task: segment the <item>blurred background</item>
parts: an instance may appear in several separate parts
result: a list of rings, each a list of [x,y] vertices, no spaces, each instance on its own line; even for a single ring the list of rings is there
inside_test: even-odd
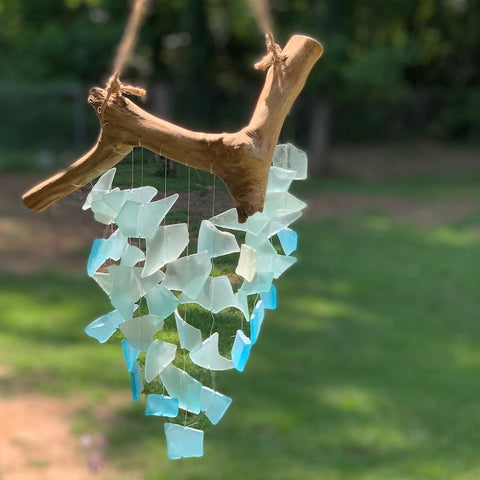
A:
[[[99,123],[86,101],[89,87],[105,84],[130,10],[128,0],[0,0],[0,399],[0,480],[113,478],[118,479],[241,479],[368,480],[479,479],[480,427],[480,348],[478,260],[480,252],[480,1],[471,0],[270,0],[277,42],[283,46],[294,32],[320,39],[326,49],[285,123],[280,140],[294,143],[309,153],[310,178],[295,191],[310,207],[296,227],[299,233],[298,264],[278,282],[280,308],[267,316],[262,336],[243,375],[219,374],[216,384],[235,401],[223,422],[207,432],[205,458],[172,462],[166,459],[162,422],[142,417],[143,405],[132,404],[118,341],[100,346],[82,332],[88,322],[109,310],[107,299],[83,272],[92,239],[104,233],[80,207],[86,192],[78,192],[41,214],[29,213],[19,200],[23,192],[56,169],[69,164],[96,141]],[[265,52],[264,40],[245,0],[153,0],[136,49],[122,80],[148,88],[145,108],[182,126],[201,131],[234,131],[248,122],[265,77],[251,67]],[[186,191],[186,169],[164,168],[163,160],[142,152],[147,181],[172,190]],[[193,188],[211,210],[212,179],[194,175]],[[130,159],[120,170],[130,179]],[[228,203],[227,195],[219,188],[219,201]],[[183,219],[181,206],[175,221]]]

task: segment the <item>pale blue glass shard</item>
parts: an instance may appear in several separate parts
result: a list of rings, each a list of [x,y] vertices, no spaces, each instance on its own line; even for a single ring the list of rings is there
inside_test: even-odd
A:
[[[110,295],[110,300],[112,305],[121,315],[125,320],[129,320],[133,317],[133,313],[137,307],[135,303],[128,297],[122,292],[118,290],[114,290]]]
[[[237,307],[243,314],[246,320],[248,321],[250,317],[248,301],[248,297],[246,293],[241,289],[240,289],[236,292],[235,296],[237,301]]]
[[[246,231],[251,233],[255,235],[259,234],[271,220],[273,213],[271,209],[269,209],[267,203],[265,203],[263,212],[258,212],[248,218],[246,222]]]
[[[88,195],[85,202],[82,207],[83,210],[86,210],[90,208],[93,200],[97,198],[110,191],[116,171],[117,169],[113,168],[104,173],[98,180]]]
[[[178,198],[178,194],[176,194],[151,203],[143,204],[127,201],[120,211],[115,221],[121,231],[128,237],[143,238],[150,238],[154,236],[161,222]]]
[[[162,395],[156,394],[148,394],[145,411],[145,416],[154,416],[177,417],[179,409],[179,404],[178,399]]]
[[[201,393],[201,400],[202,410],[213,425],[216,425],[222,418],[232,402],[232,399],[220,393],[209,388],[204,386]]]
[[[267,188],[267,193],[272,192],[283,192],[288,191],[291,184],[296,175],[296,172],[292,170],[288,170],[280,167],[272,166],[269,173]]]
[[[116,261],[120,259],[124,250],[128,244],[128,239],[122,235],[120,231],[118,230],[107,239],[95,239],[92,246],[87,263],[87,273],[91,278],[100,267],[108,258]]]
[[[111,295],[113,288],[113,281],[111,278],[109,273],[102,273],[96,272],[92,277],[105,293],[109,296]]]
[[[132,396],[134,401],[138,401],[143,391],[143,382],[141,370],[140,365],[136,362],[130,374],[131,382]]]
[[[175,316],[176,324],[181,348],[186,349],[189,351],[192,351],[198,348],[202,343],[202,336],[201,331],[197,328],[192,326],[182,319],[177,310],[174,312]]]
[[[145,296],[147,303],[149,313],[153,314],[162,318],[166,318],[175,311],[179,303],[179,301],[175,295],[169,290],[161,284],[157,284]]]
[[[142,275],[147,276],[152,274],[161,268],[166,264],[178,258],[189,242],[189,238],[188,227],[186,223],[163,226],[158,228],[155,234],[152,238],[147,239],[146,246],[146,259],[144,269]]]
[[[231,307],[238,308],[238,304],[236,299],[229,279],[225,276],[218,277],[208,277],[202,289],[197,297],[193,299],[184,294],[180,295],[180,303],[197,303],[204,308],[214,313],[217,313],[223,309]]]
[[[266,194],[265,208],[270,213],[272,218],[300,211],[306,208],[307,204],[297,198],[289,192],[273,192]]]
[[[269,256],[277,253],[275,249],[270,241],[268,236],[262,233],[257,234],[259,235],[254,235],[248,232],[247,233],[245,239],[245,243],[256,250],[258,257]]]
[[[193,363],[203,368],[215,371],[229,370],[233,368],[232,360],[227,359],[219,354],[218,345],[219,336],[218,332],[216,332],[203,342],[200,347],[190,353],[190,357]]]
[[[308,162],[307,155],[301,150],[291,144],[277,145],[274,153],[273,162],[274,166],[283,168],[289,170],[296,171],[295,180],[302,180],[307,178],[307,170]]]
[[[277,291],[275,285],[272,285],[269,291],[260,293],[261,298],[265,309],[273,310],[277,308]]]
[[[167,445],[167,454],[170,459],[175,459],[197,457],[203,457],[203,449],[204,433],[203,431],[166,422],[164,425]]]
[[[268,257],[263,257],[258,260],[257,272],[262,273],[272,272],[275,279],[279,278],[283,273],[295,263],[296,263],[297,259],[290,256],[278,255],[279,254]]]
[[[175,357],[177,347],[176,345],[158,340],[154,340],[148,348],[146,356],[145,367],[145,378],[148,383],[152,382],[155,378],[166,366],[172,362]]]
[[[207,252],[201,252],[199,253],[183,257],[168,264],[165,278],[162,283],[166,287],[172,290],[182,291],[186,295],[191,298],[196,298],[199,294],[205,283],[211,271],[212,266],[210,258]]]
[[[207,251],[211,258],[217,257],[237,252],[239,251],[238,243],[234,235],[230,233],[218,230],[213,223],[208,220],[203,220],[201,223],[198,237],[197,248],[197,252]]]
[[[243,277],[246,281],[251,282],[255,276],[257,269],[258,254],[256,249],[248,245],[242,244],[241,246],[239,258],[235,273]]]
[[[148,315],[139,316],[131,319],[119,325],[119,327],[123,334],[132,346],[142,351],[147,351],[153,340],[153,336],[163,327],[164,320],[157,316],[148,314]]]
[[[121,339],[121,345],[124,356],[128,371],[132,371],[140,353],[140,350],[133,347],[126,339]]]
[[[121,259],[120,265],[128,267],[134,267],[136,264],[145,260],[145,255],[142,250],[135,246],[129,244],[125,246]]]
[[[170,396],[179,399],[179,407],[192,413],[198,414],[201,410],[201,396],[202,384],[189,375],[184,371],[170,364],[160,373],[160,378]]]
[[[232,208],[213,217],[209,221],[214,225],[218,227],[230,229],[231,230],[246,231],[247,227],[246,223],[240,224],[238,221],[238,214],[236,208]]]
[[[296,220],[301,217],[302,213],[301,211],[297,211],[274,217],[265,227],[261,232],[269,237],[270,237],[276,234],[287,227]]]
[[[240,330],[237,330],[235,340],[232,349],[232,359],[234,368],[240,372],[243,372],[250,354],[252,343],[250,339]]]
[[[92,322],[85,328],[85,332],[91,337],[95,338],[101,343],[105,343],[115,332],[120,324],[124,322],[125,320],[118,311],[115,310],[96,319]]]
[[[103,197],[99,197],[94,199],[91,204],[91,209],[94,215],[95,220],[106,225],[109,225],[113,223],[118,213],[110,207],[103,201]],[[114,190],[119,190],[118,188]]]
[[[102,198],[105,203],[118,215],[125,203],[128,201],[140,204],[146,204],[152,200],[158,192],[153,186],[145,186],[139,188],[122,190],[116,189],[105,194]]]
[[[278,232],[278,237],[285,255],[289,255],[294,252],[297,248],[298,238],[297,232],[287,227]]]
[[[252,345],[255,344],[258,338],[264,318],[265,313],[265,309],[262,300],[257,302],[257,303],[252,313],[250,320],[250,338]]]
[[[241,289],[245,294],[249,295],[269,291],[271,287],[273,281],[274,275],[272,272],[257,272],[254,279],[250,282],[244,281],[241,287]]]
[[[157,284],[162,281],[165,275],[161,270],[148,277],[141,277],[142,268],[138,267],[130,267],[113,265],[107,268],[113,282],[112,293],[118,291],[123,293],[134,302],[147,293]]]

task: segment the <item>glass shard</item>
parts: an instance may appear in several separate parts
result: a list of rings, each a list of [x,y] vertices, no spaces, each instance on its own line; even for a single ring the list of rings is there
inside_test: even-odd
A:
[[[250,339],[240,330],[237,330],[235,340],[232,349],[232,359],[234,368],[240,372],[243,372],[250,354],[252,343]]]
[[[147,293],[157,284],[162,281],[165,275],[161,270],[148,277],[141,277],[142,268],[138,267],[132,267],[113,265],[107,268],[113,282],[112,293],[119,291],[129,298],[132,302],[136,302],[141,297]]]
[[[283,192],[288,191],[291,184],[296,175],[296,172],[292,170],[288,170],[280,167],[272,166],[269,173],[267,189],[267,193],[274,192]]]
[[[246,320],[248,321],[250,317],[248,301],[248,297],[244,290],[239,289],[235,295],[237,302],[237,307],[243,314]]]
[[[107,239],[95,239],[92,246],[87,263],[87,273],[91,278],[95,273],[106,260],[111,259],[116,261],[120,259],[125,248],[128,244],[128,239],[122,235],[120,231],[118,230]]]
[[[145,204],[150,202],[158,192],[153,186],[145,186],[139,188],[122,190],[116,189],[105,194],[101,199],[115,212],[115,216],[117,216],[127,201],[133,202],[139,204]]]
[[[190,353],[190,357],[193,363],[194,363],[200,367],[216,371],[227,370],[234,368],[231,360],[225,358],[219,354],[218,345],[219,336],[218,332],[216,332],[204,341],[202,343],[199,347]]]
[[[166,422],[164,425],[167,445],[167,454],[170,459],[175,459],[197,457],[203,457],[203,449],[204,433],[203,431]]]
[[[220,393],[209,388],[204,386],[201,393],[201,400],[202,410],[213,425],[216,425],[222,418],[232,402],[232,399]]]
[[[152,238],[148,238],[146,244],[146,260],[142,276],[149,276],[161,268],[166,264],[178,258],[189,242],[189,237],[188,228],[186,223],[163,226],[158,228],[155,234]]]
[[[241,246],[239,258],[235,273],[243,277],[246,281],[251,282],[255,276],[257,269],[257,263],[258,257],[257,250],[246,244],[242,244]]]
[[[178,399],[162,395],[156,394],[147,394],[147,399],[145,411],[145,416],[162,416],[175,418],[178,414],[179,408],[179,404]]]
[[[267,309],[273,310],[277,308],[277,291],[275,285],[272,285],[269,291],[260,293],[261,299],[263,303],[264,308]]]
[[[148,383],[152,382],[157,375],[169,364],[172,362],[175,357],[177,347],[176,345],[158,340],[154,340],[148,348],[145,363],[145,378]]]
[[[135,246],[128,244],[125,247],[121,257],[120,265],[127,267],[134,267],[136,264],[145,260],[145,255],[142,250]]]
[[[264,306],[262,300],[257,302],[257,303],[252,313],[250,320],[250,338],[252,345],[255,344],[258,338],[264,318],[265,311]]]
[[[177,330],[179,338],[181,348],[192,351],[198,348],[202,343],[202,336],[201,331],[197,328],[192,326],[182,319],[177,310],[174,313],[176,322]]]
[[[120,324],[124,322],[125,320],[118,311],[115,310],[96,319],[92,322],[85,328],[85,332],[91,337],[97,339],[99,343],[105,343],[115,332]]]
[[[114,308],[118,311],[125,320],[129,320],[133,317],[133,313],[138,306],[132,300],[119,290],[116,290],[111,293],[110,298],[111,303]]]
[[[201,410],[201,396],[202,384],[189,375],[184,371],[170,364],[160,372],[160,378],[170,396],[179,399],[179,407],[192,413],[198,414]]]
[[[258,257],[269,256],[278,253],[274,247],[270,241],[268,236],[262,233],[255,235],[247,232],[245,239],[245,244],[255,249],[257,252]]]
[[[140,350],[133,347],[131,345],[126,339],[121,339],[121,345],[128,371],[131,372],[137,360],[140,353]]]
[[[285,228],[280,231],[277,234],[284,252],[287,256],[294,252],[297,248],[298,237],[297,233],[293,230],[289,228]]]
[[[98,180],[89,193],[84,204],[81,209],[86,210],[90,208],[93,200],[97,198],[110,191],[116,171],[116,169],[112,168],[104,173]]]
[[[102,224],[109,225],[113,223],[117,215],[117,212],[107,205],[103,200],[103,196],[96,198],[92,200],[91,207],[90,207],[94,215],[94,219]],[[119,190],[120,189],[115,189],[112,191]]]
[[[292,213],[282,214],[277,216],[272,219],[265,227],[261,232],[269,237],[270,237],[276,234],[280,231],[287,227],[296,220],[301,217],[302,213],[301,211],[297,211]]]
[[[303,210],[307,206],[306,203],[300,200],[288,192],[274,192],[266,194],[265,209],[271,214],[270,218],[281,216]]]
[[[131,382],[132,396],[134,401],[137,401],[140,397],[143,390],[143,382],[141,370],[140,365],[136,362],[130,374]]]
[[[147,351],[153,340],[153,336],[163,327],[164,321],[162,318],[149,314],[147,315],[139,316],[131,319],[126,322],[122,323],[119,327],[123,334],[132,346],[142,351]]]
[[[291,144],[276,145],[273,161],[274,166],[283,168],[288,170],[292,170],[296,172],[294,179],[297,180],[302,180],[307,178],[307,170],[308,162],[307,155],[301,150]]]
[[[245,231],[247,227],[246,223],[240,224],[238,221],[238,214],[236,208],[232,208],[213,217],[209,221],[215,226],[232,230]]]
[[[173,313],[176,309],[179,303],[179,301],[175,295],[169,290],[161,284],[157,284],[145,295],[149,312],[149,313],[164,319]]]
[[[258,272],[272,272],[275,279],[279,278],[283,273],[298,260],[294,257],[286,256],[277,254],[269,257],[263,257],[258,260],[258,264],[257,268]]]
[[[269,291],[271,287],[273,280],[274,276],[272,272],[257,272],[254,279],[250,282],[244,281],[240,289],[247,295],[265,292]]]
[[[111,295],[113,288],[113,281],[108,273],[102,273],[96,272],[92,277],[95,281],[105,293],[109,296]]]
[[[200,227],[197,246],[197,252],[207,251],[211,258],[217,257],[237,252],[239,251],[238,243],[234,235],[230,233],[221,231],[216,228],[215,225],[208,220],[203,220]]]

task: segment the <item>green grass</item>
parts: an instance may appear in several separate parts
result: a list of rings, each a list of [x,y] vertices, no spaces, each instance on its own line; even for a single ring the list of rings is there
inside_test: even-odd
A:
[[[260,339],[253,351],[245,372],[219,372],[215,377],[217,388],[235,400],[220,425],[206,430],[204,459],[167,461],[161,419],[142,416],[144,401],[115,410],[113,418],[101,425],[89,411],[81,413],[82,428],[102,428],[108,437],[108,457],[124,469],[144,467],[144,480],[178,479],[373,480],[474,480],[480,478],[480,379],[480,286],[479,277],[480,239],[474,228],[479,216],[427,229],[400,223],[379,212],[340,216],[316,223],[299,223],[299,262],[279,280],[279,310],[267,313]],[[0,362],[11,366],[14,374],[1,385],[4,392],[19,382],[29,388],[65,395],[79,395],[101,400],[106,391],[130,388],[118,344],[99,345],[81,331],[90,320],[109,310],[106,299],[91,281],[52,274],[29,277],[19,277],[0,275],[1,328],[0,341]],[[411,198],[457,198],[465,192],[475,198],[474,181],[468,178],[451,190],[446,182],[419,185],[415,179],[397,186]],[[355,182],[324,181],[307,188],[370,192],[370,187]]]

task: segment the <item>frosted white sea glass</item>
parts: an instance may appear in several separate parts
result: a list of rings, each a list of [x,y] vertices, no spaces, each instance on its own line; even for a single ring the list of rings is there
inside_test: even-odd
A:
[[[199,347],[190,353],[190,357],[193,363],[203,368],[215,371],[229,370],[233,368],[232,360],[227,359],[219,354],[218,346],[219,336],[218,332],[216,332],[204,341],[202,343]]]
[[[131,382],[132,396],[134,401],[138,401],[144,388],[140,365],[136,362],[130,374]]]
[[[201,396],[202,384],[189,375],[184,371],[170,364],[160,372],[160,378],[170,396],[179,400],[179,407],[192,413],[198,414],[201,410]]]
[[[297,248],[298,237],[297,232],[287,227],[277,233],[279,239],[284,252],[287,256],[294,252]]]
[[[297,260],[295,257],[280,255],[277,254],[272,256],[259,258],[258,262],[257,271],[260,273],[265,273],[269,272],[273,273],[273,277],[276,279],[280,277],[284,272],[294,264]]]
[[[93,321],[85,328],[85,332],[90,336],[98,340],[99,343],[105,343],[115,332],[120,324],[126,320],[122,316],[118,311],[115,310],[111,312],[98,318]]]
[[[243,277],[246,281],[251,282],[255,276],[257,269],[258,254],[256,249],[248,245],[242,244],[241,246],[239,258],[235,273]]]
[[[136,302],[139,298],[143,296],[164,278],[165,275],[161,270],[148,277],[141,277],[142,268],[138,267],[130,267],[114,265],[107,268],[113,283],[112,290],[112,295],[115,291],[119,291],[132,300],[132,302]]]
[[[254,279],[250,282],[244,281],[241,287],[241,289],[244,293],[248,295],[269,291],[271,287],[273,281],[274,275],[272,272],[257,272]]]
[[[119,327],[123,334],[132,346],[142,351],[147,351],[153,340],[153,336],[163,327],[164,323],[163,319],[154,315],[147,315],[139,316],[131,319],[119,325]]]
[[[133,245],[127,244],[125,247],[121,257],[120,265],[128,267],[134,267],[136,264],[145,260],[145,255],[142,250],[137,247]]]
[[[267,193],[274,192],[283,192],[288,191],[291,184],[296,175],[295,171],[275,166],[271,166],[269,174],[267,188]]]
[[[231,307],[238,308],[238,303],[233,292],[230,280],[225,276],[218,277],[208,277],[202,289],[197,297],[192,299],[183,293],[180,297],[180,303],[197,303],[204,308],[214,313],[217,313],[223,309]]]
[[[147,394],[147,399],[145,411],[145,416],[154,416],[177,417],[179,409],[179,404],[178,399],[162,395],[156,394]]]
[[[153,314],[162,318],[166,318],[174,312],[178,305],[179,301],[176,296],[172,294],[172,292],[162,285],[158,284],[153,287],[145,296],[148,308],[150,314]]]
[[[188,227],[186,223],[160,226],[153,237],[147,239],[146,246],[146,259],[142,276],[149,276],[161,268],[166,264],[178,258],[189,243],[189,238]]]
[[[93,200],[97,198],[110,191],[116,171],[116,168],[111,168],[104,173],[97,181],[88,195],[82,207],[83,210],[86,210],[90,208]]]
[[[213,425],[216,425],[222,418],[232,402],[232,399],[222,394],[207,387],[203,386],[201,394],[201,406],[202,410]]]
[[[156,339],[149,346],[146,354],[145,367],[145,378],[148,383],[152,382],[157,375],[169,364],[172,362],[175,357],[177,346],[170,343],[161,341]]]
[[[250,320],[250,338],[252,345],[256,343],[263,323],[265,312],[264,306],[262,300],[257,302],[257,303],[252,313]]]
[[[131,372],[140,353],[140,350],[133,347],[126,339],[121,339],[121,345],[128,371]]]
[[[239,251],[238,243],[234,235],[230,233],[221,231],[216,228],[215,225],[208,220],[203,220],[201,223],[198,237],[197,248],[197,252],[207,251],[211,258],[217,257],[237,252]]]
[[[105,194],[102,199],[110,208],[116,212],[117,216],[124,205],[128,201],[140,204],[146,204],[152,200],[158,192],[157,189],[151,186],[138,187],[140,188],[118,190],[120,189],[115,189]]]
[[[118,230],[107,239],[95,239],[92,246],[87,263],[87,273],[91,278],[99,268],[104,264],[107,259],[111,259],[116,261],[119,260],[128,244],[128,239],[122,235],[120,231]]]
[[[165,278],[162,283],[163,285],[171,290],[181,291],[190,298],[196,298],[199,294],[207,279],[210,273],[212,266],[210,258],[207,252],[202,252],[183,257],[168,264]]]
[[[234,368],[240,372],[244,371],[247,361],[249,357],[252,345],[251,341],[241,330],[237,330],[236,335],[232,349],[232,360]]]
[[[95,281],[105,293],[106,293],[109,297],[113,289],[113,281],[111,278],[109,273],[104,273],[96,272],[92,277]]]
[[[177,327],[177,331],[179,338],[181,348],[192,351],[200,347],[202,343],[202,336],[201,332],[198,328],[194,327],[186,322],[180,315],[177,310],[174,313]]]
[[[276,147],[274,152],[273,163],[274,166],[283,168],[288,170],[292,170],[296,172],[295,176],[295,180],[302,180],[307,178],[307,171],[308,161],[306,153],[291,144],[281,144]]]
[[[175,459],[197,457],[203,457],[203,450],[204,432],[190,427],[169,423],[168,422],[164,424],[164,429],[166,437],[167,449],[167,454],[170,459]]]

